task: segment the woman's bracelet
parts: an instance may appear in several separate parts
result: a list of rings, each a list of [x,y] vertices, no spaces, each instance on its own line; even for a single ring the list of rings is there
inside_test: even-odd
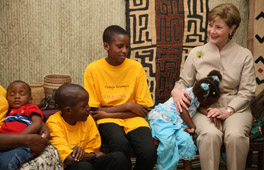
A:
[[[94,154],[95,156],[94,160],[92,161],[95,162],[96,162],[97,158],[98,160],[98,155],[94,152],[90,152],[90,154]]]

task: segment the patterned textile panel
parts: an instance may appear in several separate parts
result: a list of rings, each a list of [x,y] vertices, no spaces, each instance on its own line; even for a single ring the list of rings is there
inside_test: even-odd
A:
[[[146,71],[148,82],[151,92],[155,104],[166,101],[170,97],[170,93],[174,86],[175,81],[179,80],[179,75],[189,51],[194,47],[205,43],[207,38],[206,32],[208,5],[208,0],[201,0],[199,1],[193,0],[126,0],[126,15],[127,29],[129,32],[131,39],[131,45],[130,58],[134,59],[141,62]]]
[[[264,43],[264,31],[263,27],[264,19],[264,1],[262,0],[256,0],[254,3],[254,11],[250,11],[254,17],[253,21],[254,23],[254,31],[253,36],[255,37],[250,37],[248,38],[253,38],[253,50],[252,48],[255,64],[256,75],[256,79],[257,85],[256,94],[259,94],[264,88]]]

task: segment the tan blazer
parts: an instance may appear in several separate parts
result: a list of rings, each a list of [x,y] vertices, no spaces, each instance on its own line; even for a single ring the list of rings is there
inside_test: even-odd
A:
[[[226,46],[220,51],[218,49],[215,45],[210,42],[202,46],[196,47],[191,50],[186,61],[183,69],[180,75],[180,80],[175,83],[175,87],[182,89],[182,88],[189,87],[193,86],[194,82],[202,78],[206,77],[209,72],[214,69],[218,70],[222,74],[221,89],[221,96],[218,103],[214,104],[214,107],[223,108],[229,106],[235,109],[236,112],[241,112],[245,111],[248,107],[250,102],[255,94],[256,82],[253,57],[251,53],[248,49],[242,47],[237,44],[231,39]]]

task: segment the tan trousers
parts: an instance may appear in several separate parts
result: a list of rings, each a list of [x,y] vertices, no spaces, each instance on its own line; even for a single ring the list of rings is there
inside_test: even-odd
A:
[[[219,170],[220,155],[220,151],[223,140],[226,149],[227,165],[227,170],[245,170],[246,165],[246,161],[249,148],[249,140],[248,136],[252,125],[252,115],[250,109],[248,109],[241,113],[238,112],[232,115],[228,118],[222,122],[220,130],[216,128],[212,122],[210,122],[208,118],[204,115],[198,112],[193,116],[193,121],[196,126],[196,131],[199,135],[197,139],[197,146],[199,150],[201,166],[202,170]]]

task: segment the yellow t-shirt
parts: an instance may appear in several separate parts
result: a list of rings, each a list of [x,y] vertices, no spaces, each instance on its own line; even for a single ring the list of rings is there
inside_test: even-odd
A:
[[[2,125],[4,120],[5,120],[6,116],[6,114],[8,110],[9,107],[8,102],[6,98],[6,91],[0,84],[0,129]]]
[[[129,102],[137,103],[142,105],[146,105],[149,107],[153,106],[153,102],[151,96],[147,82],[146,74],[144,69],[140,63],[136,61],[130,59],[126,59],[121,65],[117,66],[112,66],[106,62],[105,58],[92,62],[86,69],[84,75],[84,88],[88,91],[89,95],[89,103],[90,107],[115,106],[123,104]],[[149,127],[148,123],[144,118],[140,117],[133,117],[135,118],[121,119],[115,119],[111,118],[101,119],[97,121],[98,124],[105,123],[115,123],[119,125],[124,127],[126,133],[139,127]]]
[[[101,138],[99,132],[95,123],[92,117],[90,116],[89,115],[86,121],[78,121],[75,125],[71,125],[64,121],[64,120],[61,115],[60,111],[50,116],[47,121],[46,124],[50,131],[50,134],[51,138],[50,143],[55,147],[56,147],[59,153],[62,162],[72,153],[74,146],[79,146],[83,148],[86,153],[95,152],[99,151],[99,149],[101,145]]]

